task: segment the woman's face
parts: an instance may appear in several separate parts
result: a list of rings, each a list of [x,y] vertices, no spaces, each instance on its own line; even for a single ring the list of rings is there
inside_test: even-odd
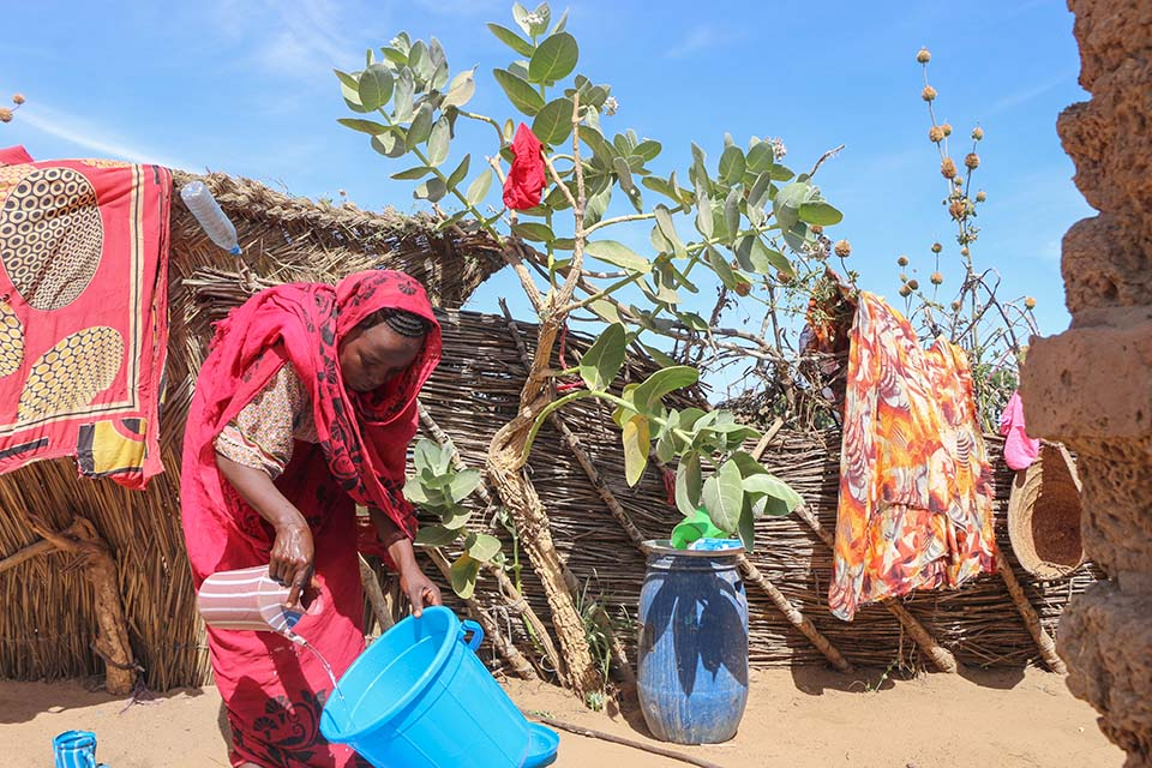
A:
[[[367,329],[355,328],[345,339],[339,349],[339,362],[346,389],[362,393],[370,392],[382,386],[409,367],[419,354],[424,344],[424,337],[414,338],[399,334],[385,323],[380,323]]]

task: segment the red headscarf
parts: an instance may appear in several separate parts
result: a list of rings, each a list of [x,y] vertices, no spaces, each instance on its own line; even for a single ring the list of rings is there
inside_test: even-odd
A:
[[[423,287],[414,279],[397,271],[376,270],[352,274],[334,287],[326,284],[288,284],[261,292],[219,323],[209,356],[202,367],[188,417],[184,448],[182,493],[188,549],[197,581],[213,571],[228,543],[220,539],[241,532],[224,502],[224,482],[215,463],[214,439],[265,387],[284,364],[291,364],[309,394],[321,450],[331,478],[357,503],[382,510],[410,537],[417,530],[414,512],[402,496],[407,450],[418,424],[417,395],[440,361],[442,347],[441,332]],[[422,351],[410,367],[383,387],[371,393],[355,393],[345,389],[338,358],[339,342],[362,321],[382,309],[399,309],[422,317],[430,325]],[[209,513],[219,525],[195,524],[192,519]]]

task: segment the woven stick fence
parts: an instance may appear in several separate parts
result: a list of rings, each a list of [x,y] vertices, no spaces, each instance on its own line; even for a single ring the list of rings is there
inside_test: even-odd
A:
[[[187,405],[210,332],[210,324],[261,286],[296,280],[332,280],[357,269],[388,264],[421,278],[437,306],[455,308],[502,265],[494,244],[478,234],[436,235],[432,220],[322,206],[278,194],[257,184],[215,175],[207,181],[237,226],[245,253],[245,269],[209,243],[181,204],[174,209],[170,293],[172,310],[168,397],[162,434],[166,472],[144,493],[127,492],[109,482],[78,481],[69,462],[41,463],[0,479],[0,561],[38,541],[24,515],[30,510],[62,530],[76,516],[90,519],[118,558],[120,587],[132,645],[149,686],[159,690],[208,682],[210,675],[179,526],[179,451]],[[551,517],[556,544],[581,588],[580,605],[591,616],[608,614],[625,654],[634,659],[635,628],[631,624],[644,574],[644,559],[558,431],[545,426],[534,450],[529,473]],[[525,366],[505,318],[449,310],[444,314],[445,360],[423,394],[426,436],[450,435],[466,465],[482,468],[492,434],[516,412]],[[0,576],[0,678],[32,679],[82,676],[99,672],[103,665],[93,650],[93,598],[81,574],[63,571],[61,555],[51,553],[27,559]],[[866,607],[850,625],[830,617],[825,600],[831,564],[828,548],[802,520],[792,517],[760,521],[753,564],[853,665],[925,664],[894,616],[882,607]],[[965,664],[1020,667],[1037,659],[1038,651],[999,577],[986,577],[958,592],[919,595],[902,604]],[[624,485],[619,437],[607,409],[585,399],[563,410],[563,421],[628,520],[646,538],[665,538],[680,516],[667,500],[662,476],[652,469],[635,489]],[[834,526],[840,436],[834,432],[803,434],[780,431],[766,448],[762,460],[802,494],[810,510],[827,530]],[[539,643],[539,625],[548,626],[548,607],[528,562],[508,575],[536,614],[529,622],[490,573],[482,576],[472,607],[545,676],[557,673]],[[827,664],[825,656],[784,617],[763,591],[750,590],[752,664]],[[1056,583],[1034,584],[1017,569],[1020,584],[1050,634],[1067,600],[1096,580],[1090,565]],[[1008,561],[1016,568],[1003,525],[1011,474],[997,458],[997,520]],[[648,360],[629,360],[623,382],[641,380],[655,368]],[[382,603],[398,614],[405,609],[394,584],[385,582]],[[530,349],[536,337],[533,326],[520,323],[520,342]],[[568,345],[575,357],[587,348],[588,339],[572,333]],[[517,549],[511,535],[493,518],[510,557]],[[700,393],[682,393],[671,405],[701,404]],[[476,511],[494,517],[495,509],[480,503]],[[989,451],[998,458],[1001,444],[993,437]],[[438,574],[437,564],[427,562],[427,573]],[[492,653],[495,667],[507,657]]]

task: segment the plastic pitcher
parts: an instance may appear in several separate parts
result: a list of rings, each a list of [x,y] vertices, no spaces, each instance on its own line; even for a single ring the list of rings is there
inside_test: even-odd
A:
[[[348,708],[334,695],[321,716],[321,732],[328,741],[347,744],[375,766],[403,766],[407,768],[535,768],[553,763],[560,740],[556,732],[535,723],[530,725],[474,653],[484,636],[480,626],[470,621],[461,622],[445,607],[426,608],[421,618],[407,617],[378,638],[348,669],[337,684]]]
[[[307,610],[301,613],[300,606],[288,606],[288,599],[291,589],[271,579],[267,565],[238,570],[219,572],[206,578],[197,594],[198,608],[205,622],[214,628],[236,630],[273,631],[294,638],[291,630],[304,613],[311,614],[320,611],[320,597],[309,599],[310,594],[302,598]]]

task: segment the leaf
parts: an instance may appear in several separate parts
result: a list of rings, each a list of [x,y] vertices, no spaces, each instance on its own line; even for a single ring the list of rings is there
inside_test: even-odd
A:
[[[418,39],[412,46],[409,52],[409,65],[413,72],[417,83],[428,84],[432,79],[435,72],[436,64],[432,59],[426,43]]]
[[[687,257],[687,252],[675,229],[674,223],[669,209],[663,205],[657,205],[654,210],[655,217],[658,227],[665,238],[670,242],[673,247],[676,258],[683,258]]]
[[[340,70],[334,68],[333,71],[342,84],[352,91],[358,98],[359,80],[357,76],[351,75]]]
[[[615,323],[606,328],[579,361],[579,374],[591,391],[605,391],[617,376],[625,360],[627,344],[627,334],[623,325]]]
[[[450,568],[450,579],[454,592],[463,599],[470,599],[474,593],[480,566],[480,562],[464,553]]]
[[[622,438],[624,450],[626,481],[630,487],[634,487],[642,477],[647,465],[650,449],[650,424],[648,419],[644,416],[636,414],[626,421],[623,428]]]
[[[527,35],[531,36],[531,27],[527,20],[530,13],[520,2],[514,2],[512,9],[513,18],[517,24],[523,31]]]
[[[650,162],[656,158],[662,150],[662,146],[660,142],[654,140],[646,139],[637,145],[633,151],[634,154],[640,156],[646,162]]]
[[[611,240],[600,240],[586,243],[585,248],[586,253],[600,260],[628,270],[647,274],[651,272],[652,266],[648,260],[621,243]]]
[[[486,168],[470,185],[466,194],[466,199],[471,206],[475,206],[484,200],[490,190],[494,174],[491,168]]]
[[[462,182],[467,175],[470,164],[470,154],[466,154],[454,171],[450,174],[447,181],[447,185],[449,189],[454,189]]]
[[[407,180],[420,179],[433,170],[430,166],[417,166],[391,175],[391,178],[397,180]]]
[[[476,560],[482,562],[489,562],[500,552],[501,546],[499,539],[491,535],[479,533],[474,535],[474,540],[467,546],[467,555]]]
[[[408,58],[406,53],[395,48],[391,47],[382,47],[380,50],[381,53],[387,60],[395,65],[397,69],[404,67],[408,64]]]
[[[719,165],[719,176],[729,184],[733,185],[737,184],[743,179],[745,171],[745,158],[741,149],[734,145],[726,148],[721,157]]]
[[[749,192],[748,201],[748,205],[749,209],[755,208],[760,209],[768,202],[772,179],[770,174],[765,173],[758,176]]]
[[[531,57],[535,49],[532,43],[523,39],[512,30],[498,24],[488,22],[487,26],[490,31],[502,42],[517,53],[526,57]]]
[[[645,176],[641,183],[646,187],[673,200],[678,204],[681,202],[675,190],[667,180],[652,176]]]
[[[768,499],[768,503],[765,512],[773,516],[781,516],[789,514],[797,508],[802,502],[800,495],[783,481],[773,475],[767,473],[754,475],[743,480],[743,488],[746,493],[762,495]]]
[[[341,92],[347,106],[351,111],[359,113],[367,113],[372,111],[364,108],[360,101],[360,97],[358,91],[358,76],[354,76],[335,69],[333,71],[340,80]]]
[[[603,159],[606,164],[611,164],[617,155],[615,149],[603,136],[599,131],[594,128],[585,125],[581,125],[577,128],[580,139],[591,148],[595,156]]]
[[[371,141],[371,145],[374,150],[381,154],[391,158],[399,158],[407,153],[403,130],[398,128],[393,128],[386,133],[380,134],[373,137]]]
[[[568,18],[569,12],[566,8],[557,23],[554,27],[551,34],[556,34],[564,31]]]
[[[607,210],[611,200],[612,190],[612,185],[606,185],[604,189],[588,198],[585,207],[584,226],[587,227],[599,221]]]
[[[373,136],[390,132],[391,128],[384,124],[370,120],[355,118],[339,118],[337,122],[353,130],[365,133]]]
[[[547,103],[536,115],[532,125],[532,130],[541,143],[552,146],[558,145],[570,136],[572,130],[573,102],[566,98],[559,98]]]
[[[771,171],[772,167],[775,163],[774,151],[771,142],[764,141],[757,144],[749,149],[746,160],[746,171],[756,174],[759,174]]]
[[[736,251],[737,259],[742,269],[762,275],[769,275],[774,270],[781,271],[789,275],[793,275],[793,267],[787,258],[779,252],[768,247],[758,235],[750,234],[742,238],[737,245]]]
[[[621,188],[626,192],[630,192],[636,188],[632,177],[630,168],[624,157],[617,155],[613,161],[613,169],[617,176]]]
[[[447,188],[441,179],[434,177],[428,179],[417,187],[413,194],[416,199],[426,199],[432,202],[437,202],[445,197],[447,192]]]
[[[551,19],[551,12],[550,8],[546,2],[542,2],[537,7],[533,13],[535,17],[535,21],[529,21],[529,34],[534,38],[538,37],[546,32]]]
[[[450,84],[442,106],[443,108],[464,106],[473,96],[476,88],[474,75],[475,68],[457,74]]]
[[[840,223],[843,218],[843,214],[828,203],[821,201],[803,203],[799,210],[799,217],[803,222],[824,226],[830,226]]]
[[[535,116],[544,106],[543,98],[539,94],[528,82],[507,70],[495,69],[493,75],[515,108],[519,111],[529,116]]]
[[[406,122],[412,118],[414,108],[415,86],[413,71],[408,67],[404,67],[396,78],[394,98],[394,113],[393,117],[396,122]]]
[[[739,188],[733,188],[725,201],[724,210],[725,235],[724,242],[731,244],[739,231],[740,219],[740,211],[739,204],[741,200],[741,192]]]
[[[409,150],[415,149],[420,144],[426,141],[430,136],[433,124],[433,111],[431,106],[425,102],[417,112],[409,128],[406,140],[406,145]]]
[[[555,239],[553,231],[545,224],[534,222],[520,222],[514,228],[514,233],[526,240],[541,242],[549,242]]]
[[[432,126],[428,140],[428,160],[430,165],[437,167],[447,159],[449,151],[450,135],[450,126],[447,117],[441,117]]]
[[[796,182],[783,187],[776,195],[773,202],[774,215],[782,230],[789,231],[799,220],[799,210],[806,200],[809,193],[809,184],[801,182]]]
[[[744,451],[737,451],[732,454],[731,459],[739,468],[743,478],[747,478],[761,474],[767,474],[767,470],[751,455]],[[746,485],[745,490],[749,490]]]
[[[678,365],[657,371],[649,376],[635,391],[633,398],[634,405],[642,414],[653,414],[659,407],[663,397],[672,392],[696,384],[699,379],[699,372],[694,367]]]
[[[413,477],[408,479],[403,488],[403,494],[406,500],[417,505],[422,506],[428,503],[429,499],[425,488],[417,477]]]
[[[707,247],[707,261],[727,289],[731,290],[735,290],[738,282],[736,276],[726,258],[718,251],[711,247]]]
[[[392,72],[386,65],[378,63],[370,66],[360,75],[358,86],[358,93],[362,106],[366,109],[372,111],[379,109],[388,103],[392,96],[394,88],[394,81]]]
[[[420,528],[415,537],[413,543],[418,546],[435,547],[442,547],[453,543],[458,537],[457,531],[447,529],[440,525],[432,525]]]
[[[465,469],[455,473],[449,486],[448,491],[452,501],[458,503],[464,500],[480,486],[483,477],[480,471],[473,469]]]
[[[680,512],[687,516],[691,515],[699,508],[702,491],[702,480],[699,453],[691,452],[681,460],[677,468],[675,491],[677,506]]]
[[[751,504],[745,503],[744,507],[741,512],[738,525],[738,532],[742,544],[746,551],[752,552],[754,548],[755,536],[755,517],[753,513]]]
[[[528,73],[528,80],[536,84],[556,82],[568,76],[575,68],[578,61],[579,51],[576,39],[570,34],[563,32],[547,38],[540,44],[530,58]]]
[[[459,507],[453,506],[441,517],[441,524],[447,529],[460,531],[466,525],[471,516],[470,512]]]
[[[715,474],[704,483],[702,497],[706,508],[714,524],[724,532],[733,532],[737,530],[741,513],[743,508],[744,492],[740,470],[734,462],[726,461]]]
[[[698,191],[698,210],[696,218],[696,229],[706,238],[712,238],[714,231],[714,227],[713,214],[711,206],[711,202],[702,189]]]

